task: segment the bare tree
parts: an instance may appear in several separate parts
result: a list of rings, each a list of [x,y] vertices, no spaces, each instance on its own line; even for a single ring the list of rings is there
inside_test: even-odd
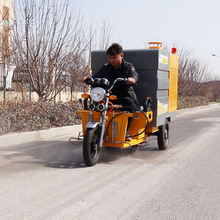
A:
[[[104,21],[101,26],[100,34],[99,49],[101,50],[105,50],[109,47],[111,36],[111,32],[112,28],[111,27],[111,23],[108,21]]]
[[[208,90],[209,94],[209,99],[212,101],[217,101],[220,97],[220,81],[219,77],[215,76],[214,78],[213,76],[213,80],[208,82],[207,85]]]
[[[83,72],[85,76],[87,76],[91,75],[91,65],[90,67],[91,61],[91,52],[94,50],[105,50],[110,46],[111,34],[112,27],[109,21],[105,20],[101,25],[99,29],[99,26],[95,27],[94,27],[93,23],[90,27],[89,32],[90,43],[89,44],[89,50],[87,56],[88,64],[87,62],[86,68],[83,67],[79,65],[78,66],[76,62],[74,65],[78,68],[76,68],[78,72]],[[79,79],[76,75],[75,69],[73,69],[72,78],[73,76],[73,82],[77,80],[78,81]],[[85,91],[89,90],[88,89],[88,87],[84,84],[83,86]]]
[[[209,76],[209,72],[207,64],[203,63],[197,58],[193,57],[192,53],[188,50],[186,49],[184,50],[180,50],[179,55],[179,82],[178,91],[180,96],[182,96],[203,95],[206,89],[204,82],[206,82],[210,79]]]
[[[14,61],[18,67],[26,72],[28,72],[33,89],[36,91],[41,100],[46,100],[54,97],[63,89],[65,85],[63,80],[60,80],[62,76],[74,72],[78,74],[76,66],[86,66],[84,54],[88,47],[90,39],[85,34],[83,28],[83,20],[79,10],[75,7],[74,9],[67,0],[60,1],[52,0],[17,0],[17,4],[15,8],[14,51]]]

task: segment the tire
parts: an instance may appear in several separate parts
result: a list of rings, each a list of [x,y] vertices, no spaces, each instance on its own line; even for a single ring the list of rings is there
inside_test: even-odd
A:
[[[87,166],[94,166],[98,161],[100,156],[101,150],[102,149],[98,147],[99,135],[99,128],[98,126],[94,128],[88,128],[86,131],[83,143],[83,154],[84,160]]]
[[[168,146],[169,142],[169,124],[167,119],[165,119],[165,123],[163,125],[159,126],[159,131],[157,133],[157,138],[158,146],[160,150],[166,150]]]

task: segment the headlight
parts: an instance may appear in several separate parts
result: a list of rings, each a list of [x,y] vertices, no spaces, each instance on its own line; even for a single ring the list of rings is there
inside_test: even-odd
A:
[[[96,87],[92,89],[90,95],[91,99],[96,102],[98,102],[102,100],[105,96],[106,93],[104,89],[99,87]]]

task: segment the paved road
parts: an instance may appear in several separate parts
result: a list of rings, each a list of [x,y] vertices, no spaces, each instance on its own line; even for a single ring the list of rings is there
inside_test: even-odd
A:
[[[0,219],[6,220],[11,219],[83,219],[103,219],[107,220],[120,219],[166,220],[177,219],[220,220],[220,214],[220,119],[220,105],[211,106],[179,112],[177,119],[170,126],[171,130],[170,145],[168,151],[158,151],[155,138],[151,138],[150,142],[139,149],[114,150],[110,151],[104,150],[100,163],[93,167],[85,167],[82,156],[82,142],[76,140],[71,143],[67,142],[71,134],[59,136],[45,140],[16,144],[16,139],[12,136],[10,145],[0,146]]]

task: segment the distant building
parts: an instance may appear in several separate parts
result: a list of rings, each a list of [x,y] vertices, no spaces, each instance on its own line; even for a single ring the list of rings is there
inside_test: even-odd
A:
[[[4,84],[4,77],[6,77],[7,85],[7,87],[10,86],[10,83],[14,69],[11,64],[11,59],[10,57],[13,45],[12,41],[13,37],[13,31],[14,11],[14,0],[0,0],[0,88],[3,88]]]

